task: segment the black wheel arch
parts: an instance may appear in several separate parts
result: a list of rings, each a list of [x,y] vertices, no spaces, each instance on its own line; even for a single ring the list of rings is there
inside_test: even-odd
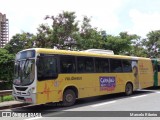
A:
[[[131,84],[133,89],[134,91],[134,87],[132,82],[130,81],[129,81],[124,85]]]
[[[134,89],[133,86],[134,87],[132,82],[130,81],[128,81],[125,85],[125,94],[128,95],[134,94],[133,93]],[[130,94],[126,93],[126,89],[127,85],[129,85],[130,84],[132,86],[132,90],[130,91],[131,93]]]
[[[78,97],[78,91],[77,87],[73,86],[67,86],[63,91],[63,95],[65,91],[69,89],[73,91],[73,93],[74,91],[77,99]]]

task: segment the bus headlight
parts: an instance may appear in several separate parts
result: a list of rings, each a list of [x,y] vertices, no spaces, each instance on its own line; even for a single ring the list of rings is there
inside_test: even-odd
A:
[[[36,92],[35,91],[35,87],[32,87],[32,93]]]
[[[33,87],[28,90],[28,95],[30,95],[34,92],[35,88],[36,87]]]

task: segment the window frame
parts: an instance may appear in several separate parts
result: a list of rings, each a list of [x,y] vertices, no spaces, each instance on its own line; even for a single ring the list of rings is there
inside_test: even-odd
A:
[[[123,72],[126,73],[132,73],[133,72],[132,67],[132,61],[128,59],[122,59],[122,63]],[[130,62],[130,66],[131,70],[129,71],[124,71],[124,63],[123,62],[126,61]]]
[[[110,73],[123,73],[123,69],[122,62],[123,59],[110,58],[109,59],[110,69]],[[119,60],[121,65],[121,71],[114,71],[116,72],[112,71],[112,70],[111,66],[112,68],[112,61],[114,60]]]
[[[76,60],[76,56],[70,55],[59,55],[59,68],[58,66],[59,70],[59,73],[64,74],[73,74],[77,73],[77,69]],[[62,67],[61,69],[62,65],[61,67],[62,63],[61,65],[61,58],[64,57],[73,57],[74,59],[73,60],[75,65],[75,69],[74,72],[62,72]]]
[[[99,57],[95,58],[95,72],[98,73],[110,73],[110,65],[109,58],[102,58]],[[106,60],[107,62],[105,63],[108,63],[108,72],[103,72],[97,71],[97,60]]]
[[[86,74],[91,73],[95,73],[95,62],[94,57],[81,56],[77,56],[76,58],[77,64],[76,69],[77,67],[77,73],[88,73]],[[80,72],[79,69],[79,62],[78,64],[79,60],[78,61],[79,58],[88,59],[88,58],[92,60],[93,66],[92,64],[93,68],[92,66],[92,71],[88,72],[86,69],[86,65],[85,67],[85,71]]]

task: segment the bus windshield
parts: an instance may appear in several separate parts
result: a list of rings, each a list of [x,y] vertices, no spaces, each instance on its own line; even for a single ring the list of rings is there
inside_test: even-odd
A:
[[[14,79],[13,83],[16,85],[27,85],[31,84],[34,80],[35,76],[35,60],[33,59],[27,59],[25,60],[18,60],[15,62],[15,66]]]

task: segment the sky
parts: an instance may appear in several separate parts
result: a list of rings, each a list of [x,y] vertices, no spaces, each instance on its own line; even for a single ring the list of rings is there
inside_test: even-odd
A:
[[[107,34],[117,35],[121,32],[127,32],[130,34],[136,34],[144,38],[145,38],[148,33],[155,30],[160,30],[160,0],[0,0],[0,12],[6,15],[9,20],[9,36],[10,38],[17,33],[28,32],[36,34],[38,26],[43,23],[47,23],[51,24],[51,20],[44,20],[45,15],[52,15],[56,16],[63,11],[75,12],[78,20],[82,21],[83,16],[87,16],[91,18],[91,25],[99,30],[105,30]]]

